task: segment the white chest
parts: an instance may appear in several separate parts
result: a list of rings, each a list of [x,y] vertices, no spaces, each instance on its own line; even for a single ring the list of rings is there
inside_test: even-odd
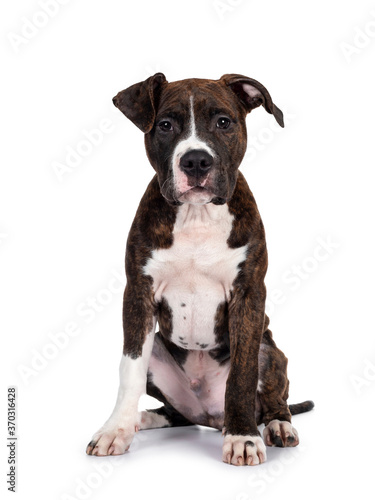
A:
[[[153,286],[156,302],[165,299],[172,311],[172,341],[181,347],[188,349],[212,349],[215,345],[214,335],[215,317],[219,304],[228,300],[231,288],[238,271],[238,265],[245,260],[247,245],[236,249],[228,248],[227,241],[232,228],[233,216],[229,212],[227,205],[218,206],[212,205],[197,205],[185,204],[179,207],[173,233],[173,244],[170,249],[154,250],[144,269],[144,273],[153,277]]]

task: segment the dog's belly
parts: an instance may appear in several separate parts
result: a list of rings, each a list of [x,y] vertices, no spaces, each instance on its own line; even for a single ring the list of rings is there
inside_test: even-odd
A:
[[[164,346],[161,337],[156,337],[149,365],[149,380],[158,388],[173,407],[193,423],[221,429],[224,423],[224,406],[226,383],[230,366],[229,360],[225,363],[220,364],[210,356],[208,351],[189,351],[182,367],[178,364]]]

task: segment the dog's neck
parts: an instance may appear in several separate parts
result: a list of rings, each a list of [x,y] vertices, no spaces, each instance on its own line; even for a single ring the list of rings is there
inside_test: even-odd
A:
[[[207,226],[215,225],[228,218],[228,208],[227,204],[221,205],[215,205],[211,203],[205,204],[191,204],[187,203],[178,207],[177,217],[175,229],[180,230],[188,228],[209,227]]]

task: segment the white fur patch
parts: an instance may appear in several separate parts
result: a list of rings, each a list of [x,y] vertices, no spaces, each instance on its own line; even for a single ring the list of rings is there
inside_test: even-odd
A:
[[[140,428],[140,415],[138,411],[138,404],[140,396],[146,391],[147,372],[153,344],[156,322],[154,319],[154,325],[152,330],[147,336],[142,349],[142,355],[133,360],[129,355],[123,355],[120,364],[120,384],[116,404],[111,416],[93,437],[87,449],[87,453],[99,456],[123,454],[129,447],[135,432]]]
[[[186,174],[179,169],[180,160],[185,153],[192,150],[203,150],[210,154],[213,158],[215,155],[211,148],[203,141],[198,138],[196,131],[195,119],[193,105],[193,96],[190,96],[190,112],[189,135],[187,138],[182,140],[177,144],[172,157],[172,169],[175,186],[177,193],[181,194],[189,190],[191,186],[188,185],[188,179]],[[205,198],[201,203],[206,203],[210,200],[208,198],[208,193],[204,192]],[[202,193],[200,195],[202,198]]]
[[[230,213],[227,205],[198,205],[184,204],[179,207],[173,233],[173,244],[171,248],[155,250],[144,268],[144,273],[153,277],[153,289],[157,303],[164,297],[172,311],[172,321],[173,327],[172,340],[175,344],[187,349],[213,349],[216,345],[214,336],[215,318],[218,306],[225,301],[229,301],[232,284],[238,273],[238,265],[245,260],[247,245],[234,249],[228,248],[227,241],[230,234],[234,217]]]
[[[157,428],[170,427],[171,425],[170,423],[164,415],[160,415],[154,412],[148,411],[142,411],[141,414],[140,426],[140,430],[143,430]]]
[[[123,355],[120,364],[120,383],[116,405],[114,411],[115,419],[117,419],[117,415],[124,415],[129,416],[136,413],[138,409],[138,402],[141,395],[145,392],[147,371],[154,338],[154,331],[153,333],[148,334],[142,350],[142,355],[133,360],[129,355]]]
[[[248,435],[249,436],[235,435],[227,434],[224,439],[222,458],[224,462],[234,465],[257,465],[266,461],[266,448],[261,437]]]

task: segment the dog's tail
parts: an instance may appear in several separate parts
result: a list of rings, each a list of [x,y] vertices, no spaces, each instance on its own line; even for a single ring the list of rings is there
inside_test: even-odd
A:
[[[289,405],[289,409],[292,415],[298,414],[310,411],[315,407],[314,402],[309,400],[301,403]]]

